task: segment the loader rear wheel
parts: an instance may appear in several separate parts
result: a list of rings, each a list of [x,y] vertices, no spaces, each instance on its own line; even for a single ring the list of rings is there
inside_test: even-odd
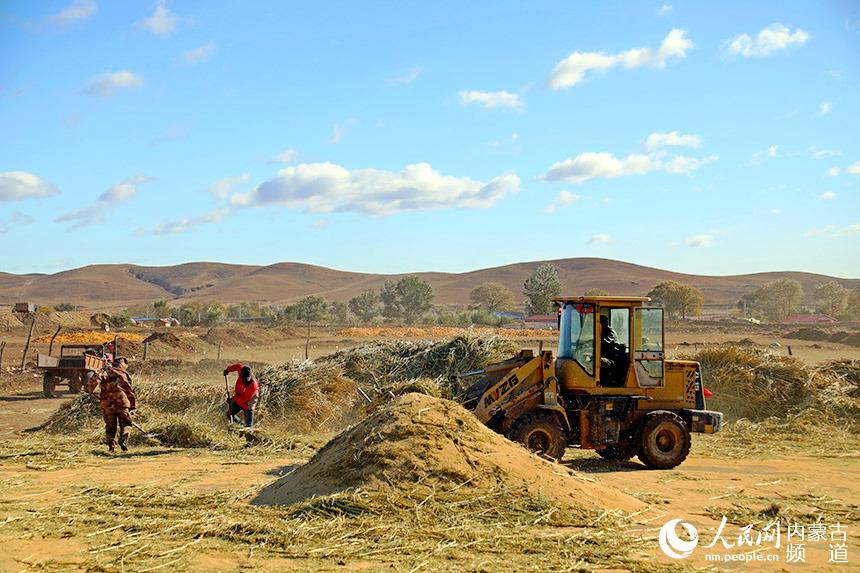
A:
[[[616,444],[597,451],[597,454],[606,460],[615,461],[625,461],[629,460],[636,455],[634,447],[630,444]]]
[[[675,467],[684,461],[689,453],[691,442],[689,430],[681,417],[671,412],[664,411],[649,413],[645,418],[638,434],[638,458],[648,467],[652,469],[669,469]]]
[[[560,424],[556,416],[548,412],[529,412],[516,419],[511,425],[507,433],[508,438],[523,445],[531,451],[544,455],[556,460],[560,460],[565,452],[566,440]]]
[[[56,397],[54,392],[56,385],[56,381],[54,376],[47,373],[43,375],[43,396],[47,398],[52,398]]]

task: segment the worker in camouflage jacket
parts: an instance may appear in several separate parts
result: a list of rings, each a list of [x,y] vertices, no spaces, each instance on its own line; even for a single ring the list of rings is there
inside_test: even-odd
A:
[[[128,441],[132,424],[130,414],[136,407],[136,398],[133,390],[131,378],[127,371],[128,361],[125,357],[118,357],[111,366],[100,372],[94,374],[86,384],[84,390],[89,393],[93,393],[97,385],[101,388],[99,397],[106,430],[106,442],[109,447],[110,452],[115,452],[117,428],[119,428],[119,444],[122,451],[128,451]]]

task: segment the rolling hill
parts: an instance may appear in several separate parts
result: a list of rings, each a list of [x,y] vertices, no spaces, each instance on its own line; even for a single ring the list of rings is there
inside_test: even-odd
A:
[[[168,299],[179,303],[190,300],[217,300],[223,302],[258,301],[287,304],[309,295],[318,295],[332,301],[346,301],[364,289],[377,289],[386,281],[407,275],[385,275],[343,271],[299,263],[280,263],[264,266],[196,262],[172,266],[152,267],[124,264],[95,265],[49,274],[18,275],[0,272],[0,306],[26,300],[42,305],[67,302],[93,309],[114,308],[161,299]],[[570,258],[561,260],[525,262],[461,273],[420,272],[415,274],[433,285],[436,304],[466,305],[472,288],[486,282],[501,282],[519,296],[524,281],[541,263],[550,262],[558,267],[565,294],[577,294],[591,288],[601,288],[613,294],[640,295],[647,293],[654,284],[663,280],[675,280],[695,285],[703,291],[708,304],[730,304],[765,282],[782,278],[798,279],[806,293],[811,293],[816,285],[827,280],[836,280],[847,288],[860,288],[860,279],[844,279],[803,272],[771,272],[729,276],[706,276],[683,274],[619,261],[595,258]]]

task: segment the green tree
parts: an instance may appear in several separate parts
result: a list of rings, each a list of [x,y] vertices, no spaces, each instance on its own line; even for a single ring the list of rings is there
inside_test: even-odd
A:
[[[122,328],[128,326],[131,322],[131,317],[127,311],[123,311],[117,314],[111,315],[110,320],[111,325],[116,328]]]
[[[155,317],[160,318],[166,318],[171,316],[171,310],[167,301],[165,300],[160,300],[153,303],[153,311]]]
[[[846,307],[844,314],[844,316],[850,320],[860,320],[860,288],[856,288],[851,290],[850,290],[847,296]]]
[[[294,307],[294,313],[297,320],[305,323],[307,328],[305,351],[305,359],[309,359],[309,346],[311,335],[311,325],[322,320],[327,316],[328,310],[328,304],[322,297],[316,296],[308,296],[297,303]]]
[[[774,321],[782,321],[790,314],[797,310],[803,297],[803,291],[799,282],[792,279],[780,279],[764,284],[753,292],[744,296],[742,300],[751,314]]]
[[[586,290],[583,294],[583,296],[591,297],[600,296],[607,296],[610,294],[603,289],[599,288],[592,288]]]
[[[433,294],[432,285],[416,276],[407,276],[396,282],[390,281],[385,282],[380,293],[380,298],[383,305],[383,316],[392,320],[401,320],[407,324],[414,324],[432,308]]]
[[[59,304],[58,304],[53,307],[55,311],[62,312],[74,311],[76,307],[73,303],[64,302]]]
[[[529,314],[549,314],[553,312],[552,298],[557,297],[561,295],[561,284],[558,275],[558,268],[551,264],[543,264],[535,270],[532,274],[525,282],[523,286],[523,291],[527,299],[526,307]]]
[[[374,290],[370,289],[366,289],[349,301],[348,306],[349,310],[355,315],[360,323],[370,323],[381,314],[381,303],[379,294]]]
[[[330,304],[329,309],[329,315],[332,322],[339,324],[343,324],[347,322],[348,316],[348,307],[346,302],[336,301]]]
[[[493,312],[511,309],[515,304],[513,293],[507,287],[500,283],[484,283],[471,290],[470,295],[470,299],[474,306],[484,311],[492,313]]]
[[[829,281],[821,284],[815,287],[814,294],[815,300],[818,311],[834,317],[839,316],[847,307],[849,291],[843,287],[836,281]]]
[[[704,301],[704,295],[700,290],[691,285],[670,280],[661,282],[655,285],[647,295],[655,301],[661,304],[670,316],[679,316],[683,318],[700,314]]]

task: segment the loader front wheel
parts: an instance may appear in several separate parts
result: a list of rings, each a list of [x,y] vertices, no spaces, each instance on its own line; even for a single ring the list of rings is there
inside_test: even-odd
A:
[[[664,411],[649,413],[645,418],[638,434],[638,458],[648,467],[652,469],[672,469],[684,461],[689,453],[691,442],[689,430],[681,417],[671,412]]]
[[[529,412],[516,419],[511,425],[507,434],[508,438],[523,445],[531,451],[544,455],[556,460],[560,460],[565,452],[566,440],[561,426],[556,416],[548,412]]]
[[[54,376],[50,374],[46,373],[43,376],[43,396],[47,398],[55,398],[56,396],[54,392],[56,385],[56,380]]]

